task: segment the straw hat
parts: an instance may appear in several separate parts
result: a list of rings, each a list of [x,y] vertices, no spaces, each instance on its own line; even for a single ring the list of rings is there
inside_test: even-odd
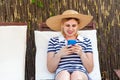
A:
[[[90,24],[91,19],[92,21],[93,16],[81,14],[74,10],[67,10],[65,11],[60,15],[55,16],[51,17],[46,20],[46,24],[49,25],[47,26],[53,30],[58,31],[62,30],[61,29],[61,20],[65,18],[76,18],[80,21],[79,28],[80,29],[84,28],[89,22]]]

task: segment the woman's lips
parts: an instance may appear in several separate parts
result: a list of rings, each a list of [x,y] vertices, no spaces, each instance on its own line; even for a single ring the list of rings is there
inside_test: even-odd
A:
[[[68,31],[68,34],[72,34],[73,32],[72,31]]]

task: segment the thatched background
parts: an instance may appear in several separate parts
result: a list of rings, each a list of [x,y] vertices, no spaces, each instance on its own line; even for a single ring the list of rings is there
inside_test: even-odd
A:
[[[120,26],[120,0],[0,0],[0,22],[24,22],[28,23],[28,38],[26,62],[26,80],[34,80],[35,78],[35,51],[34,36],[33,31],[37,29],[40,23],[45,22],[46,19],[51,16],[62,13],[64,10],[69,9],[73,9],[85,14],[90,14],[94,16],[94,21],[96,24],[97,33],[98,41],[99,58],[100,62],[100,66],[102,78],[102,80],[119,80],[113,71],[113,69],[120,69]]]

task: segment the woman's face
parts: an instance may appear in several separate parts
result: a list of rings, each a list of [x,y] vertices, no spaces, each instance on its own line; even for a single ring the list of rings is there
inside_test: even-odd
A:
[[[62,27],[65,35],[67,37],[72,37],[76,36],[78,29],[78,23],[75,19],[71,19],[69,20],[64,22]]]

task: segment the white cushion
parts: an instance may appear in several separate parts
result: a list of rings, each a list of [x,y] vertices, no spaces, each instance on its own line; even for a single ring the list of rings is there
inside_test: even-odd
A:
[[[25,78],[25,61],[26,45],[26,33],[27,27],[26,25],[24,26],[0,26],[0,80],[24,80]]]
[[[35,77],[36,75],[36,80],[47,79],[54,79],[54,74],[48,72],[46,64],[47,52],[48,41],[51,37],[55,36],[60,35],[60,32],[46,31],[35,31],[35,37],[36,53],[36,73]],[[82,30],[78,32],[83,36],[90,38],[92,43],[93,49],[94,63],[94,67],[93,71],[89,74],[93,80],[101,80],[101,76],[100,72],[99,63],[98,52],[97,45],[96,30]]]

